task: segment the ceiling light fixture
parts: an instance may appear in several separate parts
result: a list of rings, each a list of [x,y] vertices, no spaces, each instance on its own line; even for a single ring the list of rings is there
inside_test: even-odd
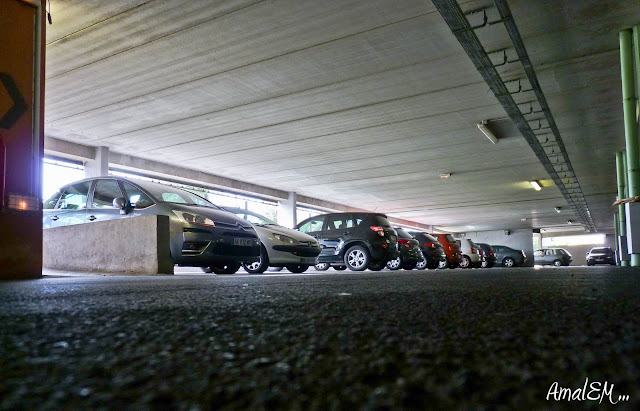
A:
[[[451,173],[442,173],[441,175],[440,173],[440,178],[445,179],[449,178],[451,177]]]
[[[487,121],[483,121],[479,123],[478,122],[477,126],[480,131],[494,144],[497,144],[499,140],[498,139],[486,126],[487,125]]]
[[[572,220],[567,220],[567,224],[571,225],[572,224],[573,224]]]
[[[534,181],[529,181],[529,182],[533,188],[537,191],[540,191],[542,187],[541,187],[540,183],[536,180],[532,180]]]
[[[562,211],[561,207],[555,207],[554,210],[558,213],[560,213]]]

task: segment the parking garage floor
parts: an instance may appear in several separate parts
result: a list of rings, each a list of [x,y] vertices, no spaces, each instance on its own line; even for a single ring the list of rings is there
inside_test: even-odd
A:
[[[616,409],[639,409],[640,399],[640,270],[611,267],[571,267],[380,272],[310,272],[302,275],[282,274],[214,276],[183,268],[174,276],[122,276],[49,272],[40,280],[0,282],[0,409],[116,408],[177,409],[411,409],[464,407],[483,408],[596,408],[616,402]]]

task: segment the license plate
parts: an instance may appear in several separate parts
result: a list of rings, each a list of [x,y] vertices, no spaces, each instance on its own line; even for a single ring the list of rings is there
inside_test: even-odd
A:
[[[241,246],[251,246],[253,245],[253,241],[252,239],[240,238],[234,238],[234,245]]]

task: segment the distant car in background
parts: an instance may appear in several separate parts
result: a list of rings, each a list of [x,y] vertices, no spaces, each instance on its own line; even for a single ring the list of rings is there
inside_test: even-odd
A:
[[[462,259],[460,263],[460,268],[480,268],[482,263],[481,251],[480,247],[475,244],[472,240],[463,238],[461,239],[455,239],[460,248],[462,255]]]
[[[110,176],[80,180],[63,187],[43,204],[43,229],[76,224],[91,224],[97,222],[148,215],[161,215],[169,217],[170,252],[175,265],[202,267],[203,271],[219,274],[233,274],[239,269],[242,263],[250,263],[257,260],[260,254],[260,244],[254,227],[246,221],[224,210],[205,199],[186,190],[163,184]]]
[[[436,238],[443,247],[443,249],[446,255],[447,261],[439,266],[441,268],[445,268],[447,267],[452,269],[459,267],[462,259],[462,254],[460,250],[460,246],[456,242],[452,234],[448,233],[430,233],[430,235]]]
[[[553,265],[558,267],[561,266],[569,266],[572,261],[572,255],[566,250],[562,248],[545,248],[534,251],[534,264],[539,265]]]
[[[475,243],[484,251],[484,258],[482,262],[482,268],[490,268],[494,266],[496,261],[496,257],[495,252],[492,246],[486,243]]]
[[[419,262],[423,260],[423,256],[417,240],[410,234],[400,227],[394,227],[397,234],[398,248],[400,255],[395,259],[387,261],[387,267],[391,270],[397,270],[401,268],[407,270],[411,270],[415,268]]]
[[[507,246],[501,245],[492,245],[496,258],[496,266],[512,267],[516,266],[520,266],[524,264],[526,260],[526,253],[522,250],[517,250]]]
[[[586,255],[587,265],[605,264],[616,265],[616,261],[615,252],[612,248],[608,247],[595,247],[590,250]]]
[[[347,267],[353,271],[362,271],[366,269],[377,271],[385,267],[388,261],[396,258],[400,255],[398,249],[397,235],[384,214],[367,212],[349,212],[347,213],[331,213],[311,217],[301,222],[296,226],[297,230],[310,235],[318,240],[322,248],[316,268],[320,270],[325,269],[330,265],[339,270]]]
[[[418,263],[416,267],[421,270],[426,268],[431,269],[437,268],[441,265],[446,266],[447,262],[447,258],[442,245],[435,237],[425,232],[412,232],[409,232],[418,242],[424,258],[420,261]]]
[[[224,209],[247,221],[253,225],[261,242],[260,260],[252,263],[243,263],[244,269],[250,273],[262,273],[270,267],[285,267],[293,273],[301,273],[317,263],[317,257],[320,253],[321,247],[316,239],[299,231],[287,228],[278,224],[264,216],[245,209],[228,207],[224,207]]]

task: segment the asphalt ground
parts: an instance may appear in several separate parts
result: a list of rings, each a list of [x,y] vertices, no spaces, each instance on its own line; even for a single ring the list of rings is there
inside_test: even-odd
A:
[[[309,272],[298,276],[284,272],[253,275],[218,276],[182,268],[175,276],[116,276],[47,272],[43,279],[0,282],[0,410],[27,409],[285,409],[289,410],[396,409],[640,409],[640,269],[595,266],[591,267],[488,269],[380,272]],[[569,391],[574,400],[558,399]]]

